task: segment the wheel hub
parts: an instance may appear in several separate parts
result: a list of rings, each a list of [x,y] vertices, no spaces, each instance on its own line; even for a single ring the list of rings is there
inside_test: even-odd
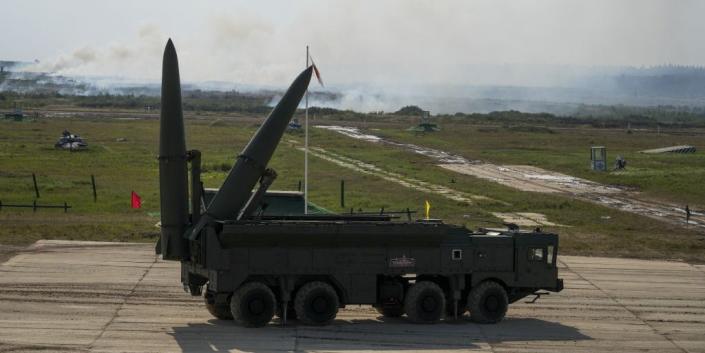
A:
[[[495,312],[498,310],[499,306],[499,301],[497,297],[493,296],[490,296],[486,298],[485,303],[485,307],[488,311]]]
[[[322,297],[317,297],[313,300],[312,305],[312,309],[317,313],[325,313],[327,310],[328,304],[326,299]]]
[[[264,309],[264,302],[259,298],[255,298],[248,303],[248,308],[250,312],[256,315],[263,313]]]
[[[433,297],[429,296],[426,296],[422,301],[422,309],[427,312],[431,312],[435,310],[437,305],[436,301]]]

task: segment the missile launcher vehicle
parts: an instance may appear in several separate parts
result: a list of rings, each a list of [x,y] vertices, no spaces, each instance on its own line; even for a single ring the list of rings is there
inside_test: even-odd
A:
[[[543,290],[560,291],[564,288],[557,269],[558,236],[538,230],[526,232],[513,227],[506,230],[482,229],[475,231],[434,220],[400,221],[387,214],[303,214],[267,215],[262,201],[277,174],[266,166],[308,87],[312,72],[311,66],[300,73],[238,157],[221,187],[206,200],[200,179],[201,152],[186,149],[177,54],[171,40],[166,45],[163,60],[159,160],[161,208],[161,236],[156,249],[164,260],[181,261],[181,281],[190,295],[203,295],[207,309],[218,319],[233,319],[245,326],[266,326],[277,314],[283,324],[294,318],[307,325],[325,325],[334,320],[339,309],[352,304],[372,305],[384,316],[396,317],[406,315],[412,323],[433,323],[458,317],[469,311],[471,320],[481,323],[497,323],[504,317],[509,304]],[[191,197],[189,201],[189,164]]]

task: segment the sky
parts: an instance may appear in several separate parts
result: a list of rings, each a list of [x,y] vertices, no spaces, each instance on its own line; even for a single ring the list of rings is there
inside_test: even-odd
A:
[[[312,55],[322,73],[324,81],[332,86],[362,84],[395,85],[401,90],[408,86],[487,84],[512,85],[549,85],[580,69],[606,66],[705,65],[705,20],[705,1],[607,0],[462,1],[368,0],[229,1],[123,0],[118,1],[68,0],[2,0],[0,60],[40,60],[34,69],[69,75],[93,75],[152,81],[159,80],[162,50],[167,39],[173,38],[180,58],[181,76],[184,81],[222,81],[256,85],[280,85],[291,80],[305,64],[305,46],[310,45]]]

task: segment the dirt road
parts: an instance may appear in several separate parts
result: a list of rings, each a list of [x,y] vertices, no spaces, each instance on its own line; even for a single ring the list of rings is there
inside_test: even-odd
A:
[[[384,319],[368,307],[353,306],[342,310],[334,324],[324,327],[310,327],[293,322],[282,328],[277,321],[264,328],[248,329],[210,317],[201,300],[183,292],[180,285],[178,264],[156,259],[152,244],[132,244],[56,241],[40,241],[29,249],[12,258],[0,266],[0,351],[172,352],[255,351],[411,351],[562,352],[705,352],[705,267],[676,262],[576,257],[560,257],[561,274],[567,286],[563,292],[541,298],[535,304],[517,303],[511,306],[506,320],[496,325],[476,325],[465,319],[433,325],[414,325],[403,319]]]
[[[469,160],[464,157],[439,150],[416,145],[387,140],[375,135],[364,133],[355,127],[332,126],[315,126],[319,128],[334,131],[349,137],[374,143],[382,143],[423,155],[437,161],[439,167],[456,172],[499,183],[503,185],[524,191],[560,194],[612,208],[649,217],[681,227],[686,227],[686,216],[683,206],[661,201],[648,200],[641,198],[638,192],[626,191],[616,187],[601,184],[584,179],[527,165],[500,165],[474,160]],[[705,231],[705,212],[692,212],[689,222],[687,226]]]

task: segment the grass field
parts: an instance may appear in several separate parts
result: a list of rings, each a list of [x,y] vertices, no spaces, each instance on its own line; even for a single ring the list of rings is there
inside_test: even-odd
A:
[[[618,185],[643,192],[645,196],[669,201],[705,210],[705,154],[641,154],[641,150],[678,145],[693,145],[700,151],[705,150],[705,130],[693,129],[676,133],[665,130],[660,133],[653,130],[633,130],[629,133],[623,129],[568,128],[517,126],[476,126],[468,124],[447,124],[440,132],[418,136],[396,128],[383,128],[376,134],[399,141],[414,143],[460,154],[469,159],[477,159],[502,164],[528,164],[607,184]],[[621,155],[628,161],[627,168],[623,171],[603,173],[589,170],[589,146],[606,146],[608,153],[608,168],[612,169],[616,156]]]
[[[97,118],[69,118],[20,122],[0,121],[0,200],[4,203],[31,203],[34,198],[31,174],[36,172],[41,195],[39,204],[68,203],[74,207],[66,213],[60,210],[0,210],[0,244],[24,244],[42,238],[154,241],[158,234],[155,214],[159,207],[157,177],[158,121]],[[332,132],[312,129],[311,144],[342,155],[377,165],[389,171],[490,198],[469,203],[453,201],[441,196],[413,190],[370,175],[361,174],[313,157],[310,161],[310,197],[313,202],[333,211],[344,211],[351,208],[367,210],[411,208],[421,210],[425,199],[432,203],[432,216],[469,227],[496,226],[499,221],[490,212],[537,212],[546,214],[550,221],[564,225],[547,229],[560,233],[562,253],[657,258],[676,258],[705,262],[705,241],[703,236],[687,230],[673,228],[660,222],[559,196],[522,192],[489,182],[439,169],[431,159],[404,151],[346,138]],[[408,122],[382,124],[377,132],[398,139],[454,151],[468,156],[503,163],[529,163],[604,182],[632,185],[655,197],[667,196],[702,206],[702,190],[687,191],[688,177],[703,178],[702,155],[696,154],[691,161],[682,156],[658,156],[651,162],[634,153],[638,148],[657,147],[649,144],[638,134],[616,135],[612,132],[590,131],[577,138],[579,132],[527,132],[508,130],[500,126],[491,128],[460,124],[446,127],[438,134],[416,137],[403,131]],[[252,119],[212,119],[187,119],[187,147],[203,151],[205,187],[218,187],[229,166],[257,127]],[[286,134],[270,165],[279,173],[273,189],[295,189],[303,176],[303,153],[297,149],[303,141],[302,135]],[[608,146],[613,154],[623,145],[632,173],[595,175],[587,171],[587,148],[592,142]],[[53,144],[65,127],[85,137],[90,145],[89,151],[73,153],[54,149]],[[130,194],[133,190],[143,197],[143,209],[130,209]],[[346,180],[346,210],[339,206],[339,185],[341,178]],[[93,202],[90,180],[91,173],[96,177],[99,201]],[[678,182],[671,186],[657,175],[673,176]]]

